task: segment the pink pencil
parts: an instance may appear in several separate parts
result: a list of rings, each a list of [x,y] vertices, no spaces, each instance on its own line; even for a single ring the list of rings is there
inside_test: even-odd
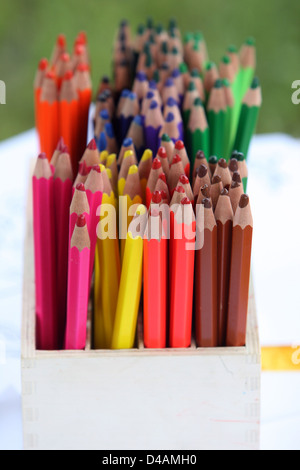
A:
[[[89,203],[90,211],[90,215],[88,225],[90,236],[91,245],[90,264],[90,287],[91,285],[94,267],[95,256],[95,252],[97,240],[97,226],[99,222],[99,217],[97,217],[97,212],[102,203],[103,192],[104,188],[103,181],[103,177],[101,173],[100,165],[94,165],[86,181],[86,192]]]
[[[77,220],[79,215],[84,215],[87,221],[89,219],[90,213],[90,209],[88,199],[86,193],[85,187],[83,183],[80,183],[76,185],[70,208],[69,225],[69,241],[70,243],[74,231]]]
[[[71,159],[69,153],[61,153],[58,158],[54,175],[54,196],[55,218],[56,243],[57,249],[57,292],[59,345],[62,349],[64,339],[66,318],[67,298],[68,259],[69,239],[69,214],[72,197],[72,193],[73,175]]]
[[[37,349],[42,350],[54,350],[58,349],[58,323],[56,293],[56,258],[55,235],[54,201],[53,186],[53,174],[49,163],[46,154],[42,153],[38,158],[33,177],[33,209],[34,231],[35,271],[36,295],[36,329]]]
[[[90,239],[86,220],[84,215],[79,215],[71,241],[69,254],[68,283],[67,318],[65,342],[65,350],[83,350],[86,344],[89,291],[90,248]]]

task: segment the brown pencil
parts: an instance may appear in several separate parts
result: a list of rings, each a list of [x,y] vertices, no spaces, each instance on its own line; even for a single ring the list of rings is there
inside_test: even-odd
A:
[[[231,203],[234,215],[235,214],[239,204],[241,196],[242,196],[244,192],[242,183],[240,181],[236,181],[236,177],[234,176],[233,177],[234,179],[229,190],[229,195],[231,202]],[[234,173],[234,175],[240,175],[238,173]],[[239,180],[241,179],[239,176]]]
[[[218,342],[219,346],[226,346],[226,334],[227,324],[228,306],[229,288],[230,272],[232,237],[233,211],[227,189],[223,189],[220,195],[215,212],[215,216],[217,224],[218,242],[218,246],[217,250],[218,254]]]
[[[218,175],[217,175],[213,177],[211,187],[211,197],[213,208],[214,211],[216,207],[218,202],[219,197],[223,189],[224,189],[222,181],[220,176]]]
[[[197,200],[200,189],[200,188],[206,184],[209,186],[211,185],[210,177],[209,176],[208,169],[206,165],[201,164],[197,170],[196,174],[196,178],[193,187],[194,199]]]
[[[246,342],[247,315],[248,311],[249,290],[250,282],[251,259],[253,228],[253,221],[250,204],[249,197],[245,194],[241,196],[240,202],[233,221],[232,249],[230,281],[229,298],[228,315],[227,334],[226,345],[230,347],[240,347],[245,346]]]
[[[224,188],[229,189],[230,185],[231,185],[232,179],[226,160],[222,158],[222,159],[219,160],[215,171],[214,176],[220,176],[221,180],[222,180],[223,186]]]
[[[211,171],[208,162],[204,153],[202,150],[198,150],[196,154],[195,159],[193,171],[193,186],[197,175],[197,171],[199,167],[203,164],[204,165],[208,168],[209,177],[211,178]]]
[[[218,344],[218,306],[217,301],[218,297],[217,290],[217,226],[213,211],[211,201],[204,199],[201,207],[197,212],[197,228],[198,242],[200,246],[196,253],[195,286],[196,341],[198,347],[216,347]]]

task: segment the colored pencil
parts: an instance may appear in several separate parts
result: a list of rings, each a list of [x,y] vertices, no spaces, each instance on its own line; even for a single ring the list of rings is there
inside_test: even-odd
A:
[[[99,215],[99,224],[97,230],[97,234],[98,238],[97,242],[95,262],[94,306],[94,345],[95,349],[109,349],[111,344],[113,328],[116,311],[121,271],[119,244],[116,223],[116,216],[117,202],[106,170],[102,172],[103,184],[103,195],[101,207]],[[110,233],[110,227],[114,227],[114,233]]]
[[[139,206],[129,228],[126,241],[124,257],[122,267],[119,292],[115,320],[111,348],[114,349],[132,349],[135,345],[137,322],[141,296],[143,264],[143,241],[147,218],[147,211],[145,206]]]
[[[247,159],[251,139],[255,131],[258,119],[259,112],[262,104],[262,97],[260,84],[258,79],[254,79],[252,83],[251,87],[243,99],[239,123],[236,135],[236,139],[234,145],[234,149],[244,154]]]
[[[218,245],[217,250],[218,262],[218,346],[226,346],[226,333],[227,325],[228,307],[229,289],[230,271],[232,240],[232,232],[233,216],[234,216],[228,192],[225,188],[221,193],[219,198],[215,212],[215,216],[217,224],[217,231]]]
[[[143,302],[144,310],[143,314],[144,324],[144,342],[146,348],[165,348],[167,343],[167,271],[168,249],[168,242],[163,233],[162,223],[159,210],[151,209],[148,218],[148,223],[144,239],[143,290]]]
[[[228,316],[226,345],[230,347],[241,347],[246,345],[246,334],[248,307],[250,279],[251,259],[253,228],[253,221],[250,204],[248,195],[243,194],[233,220],[232,251],[229,296]]]
[[[72,197],[73,174],[70,156],[68,153],[61,153],[58,158],[54,175],[54,196],[55,218],[55,228],[57,256],[57,298],[58,320],[59,347],[63,349],[66,320],[67,300],[68,268],[69,231],[69,214]]]
[[[97,239],[97,227],[99,220],[97,214],[101,205],[103,196],[103,179],[100,167],[99,165],[94,165],[91,170],[86,181],[85,187],[90,209],[90,216],[88,220],[88,229],[90,237],[90,262],[89,285],[91,286],[95,260],[95,254]]]
[[[149,176],[146,188],[146,204],[147,210],[149,207],[152,199],[152,195],[155,190],[156,185],[160,174],[164,173],[163,172],[161,161],[157,158],[156,157],[153,161],[151,170]]]
[[[171,348],[187,348],[191,345],[192,325],[193,299],[194,272],[195,250],[195,241],[196,223],[192,205],[188,198],[184,198],[174,214],[174,229],[172,241],[172,270],[170,273],[170,317],[169,344]]]
[[[141,159],[138,166],[139,170],[140,184],[141,184],[143,199],[143,204],[146,205],[146,188],[151,170],[152,168],[152,163],[153,155],[151,150],[145,150]]]
[[[56,350],[59,346],[58,323],[58,317],[56,289],[56,258],[55,231],[54,196],[53,178],[53,174],[46,155],[43,153],[38,157],[34,172],[32,181],[33,187],[33,216],[35,263],[36,305],[35,304],[37,349],[46,350]]]
[[[223,145],[225,134],[226,103],[225,99],[225,95],[223,85],[221,80],[217,80],[211,90],[207,108],[208,122],[210,130],[210,154],[219,157],[217,158],[223,157]]]
[[[210,132],[204,107],[200,98],[196,98],[193,104],[187,126],[186,133],[187,145],[191,159],[192,169],[194,165],[196,153],[201,149],[208,157],[210,154]]]
[[[48,160],[50,161],[59,140],[59,116],[58,97],[54,72],[48,71],[46,74],[41,86],[39,108],[37,115],[38,115],[39,123],[38,129],[39,131],[40,149],[42,153],[46,153]]]
[[[146,147],[152,150],[153,154],[156,155],[160,144],[160,133],[162,128],[164,124],[164,119],[160,107],[156,101],[152,101],[147,112],[145,116],[145,137]]]
[[[87,224],[85,217],[82,215],[79,216],[75,226],[74,232],[71,239],[69,257],[68,280],[67,322],[66,325],[65,350],[85,350],[87,334],[87,324],[89,293],[89,280],[90,258],[90,239]]]
[[[217,259],[217,225],[210,200],[204,199],[200,208],[197,214],[197,233],[200,246],[196,252],[195,283],[195,312],[196,338],[197,346],[202,347],[209,348],[218,346],[218,282]]]
[[[66,144],[70,150],[73,172],[75,175],[78,171],[78,156],[77,147],[79,127],[79,117],[78,119],[79,108],[78,93],[76,89],[76,85],[73,73],[70,71],[66,73],[63,79],[59,96],[59,112],[60,132]]]

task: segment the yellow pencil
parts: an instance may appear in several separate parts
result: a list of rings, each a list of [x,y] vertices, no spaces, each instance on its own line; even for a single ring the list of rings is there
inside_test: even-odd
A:
[[[139,172],[142,191],[143,197],[143,203],[146,204],[146,188],[148,180],[151,170],[152,167],[153,153],[150,149],[146,149],[144,152],[142,157],[139,163]]]
[[[96,251],[94,303],[94,345],[95,349],[106,349],[110,348],[117,302],[121,270],[120,265],[120,258],[118,236],[116,225],[117,215],[117,205],[115,195],[112,189],[108,174],[110,170],[103,170],[104,191],[101,208],[100,222],[97,231],[98,237]]]
[[[123,196],[125,186],[128,173],[130,167],[135,164],[134,154],[133,151],[129,150],[129,151],[125,152],[120,169],[118,181],[118,194],[119,196]]]
[[[128,231],[126,243],[120,283],[116,314],[113,334],[111,346],[112,349],[129,349],[133,348],[135,343],[137,323],[140,303],[142,284],[143,250],[143,238],[147,221],[147,210],[144,205],[140,205],[137,210],[136,214],[131,223]],[[137,233],[138,227],[140,231]]]
[[[129,168],[122,196],[127,198],[122,201],[119,207],[120,233],[126,236],[127,234],[128,228],[133,218],[134,213],[137,206],[143,204],[143,197],[139,174],[139,171],[137,165],[133,165]],[[126,239],[123,235],[121,238],[121,264],[123,259]]]

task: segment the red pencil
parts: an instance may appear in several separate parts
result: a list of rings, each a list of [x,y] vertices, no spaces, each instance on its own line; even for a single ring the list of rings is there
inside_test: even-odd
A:
[[[192,323],[193,301],[194,270],[195,250],[195,241],[196,223],[192,205],[188,198],[184,198],[174,214],[174,239],[172,239],[173,251],[172,270],[170,274],[170,335],[169,339],[171,348],[186,348],[191,345]]]
[[[90,240],[86,220],[82,214],[78,219],[72,237],[70,245],[68,275],[68,295],[67,320],[65,342],[65,350],[83,350],[86,345],[87,319],[89,295],[89,279],[90,257]]]
[[[33,210],[34,232],[35,272],[36,300],[36,329],[37,349],[44,350],[54,350],[58,349],[58,318],[56,288],[56,258],[55,235],[54,197],[53,188],[53,174],[46,155],[43,152],[38,158],[33,177]]]
[[[164,173],[163,172],[161,161],[157,158],[156,157],[153,161],[151,170],[149,176],[146,188],[146,205],[149,209],[152,198],[152,194],[154,193],[157,182],[160,174]]]
[[[190,162],[186,149],[184,142],[180,140],[178,140],[175,144],[174,152],[174,156],[177,154],[181,158],[184,169],[184,171],[187,177],[190,178]]]
[[[167,313],[167,248],[168,246],[167,239],[163,234],[162,227],[162,223],[159,210],[153,209],[149,213],[148,224],[144,241],[144,340],[146,348],[166,348]]]

